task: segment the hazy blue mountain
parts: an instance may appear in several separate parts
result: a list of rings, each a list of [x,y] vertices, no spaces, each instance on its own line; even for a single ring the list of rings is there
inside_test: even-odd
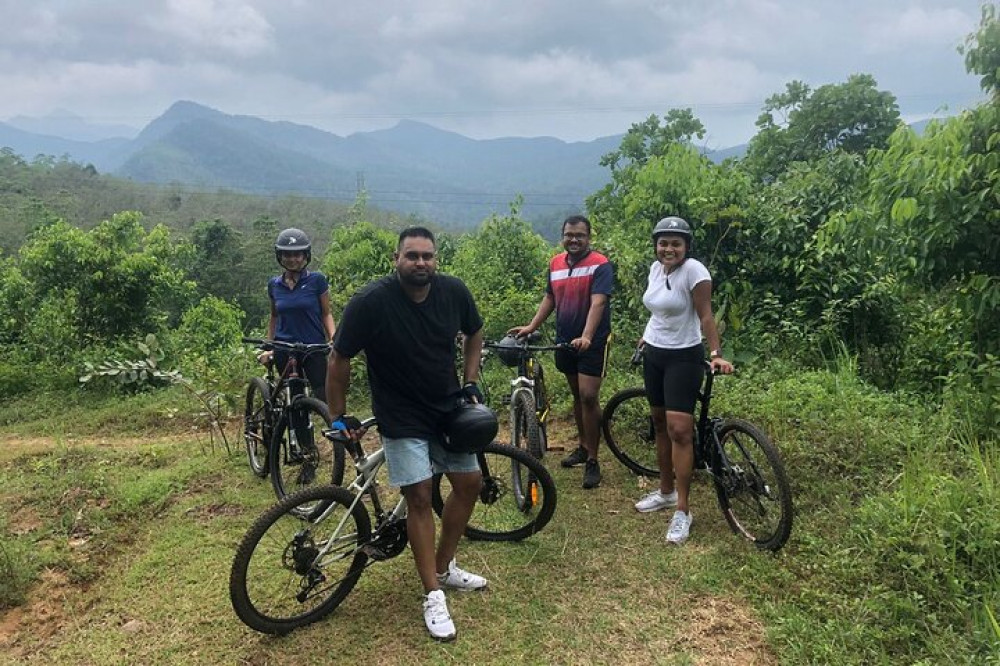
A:
[[[59,137],[76,141],[93,142],[109,139],[121,138],[130,139],[134,137],[139,133],[139,129],[122,124],[107,124],[90,122],[71,112],[63,109],[58,109],[43,117],[16,116],[7,120],[7,124],[21,130],[32,133]]]
[[[390,129],[340,136],[297,123],[268,121],[251,116],[231,115],[188,101],[178,101],[133,138],[83,142],[30,133],[0,124],[0,146],[6,145],[30,159],[37,154],[69,155],[76,161],[93,163],[99,170],[146,183],[177,183],[199,188],[226,188],[262,194],[296,193],[350,202],[363,186],[372,206],[419,215],[449,227],[473,227],[491,213],[505,213],[515,197],[523,196],[523,213],[528,219],[554,221],[582,209],[586,197],[607,184],[611,174],[599,164],[601,157],[619,146],[622,134],[579,143],[548,137],[477,140],[414,121],[402,121]],[[721,162],[720,152],[708,156]]]
[[[39,155],[48,155],[59,158],[66,156],[77,162],[92,164],[101,171],[110,171],[118,167],[129,148],[130,141],[126,139],[106,139],[94,142],[76,141],[60,137],[31,133],[0,122],[0,147],[9,147],[16,153],[30,160]]]
[[[475,140],[413,121],[404,121],[390,129],[342,137],[307,126],[225,114],[191,102],[178,102],[147,126],[132,143],[133,153],[114,173],[143,182],[176,182],[205,187],[224,187],[260,193],[293,192],[351,201],[363,184],[372,205],[419,214],[450,226],[473,226],[493,212],[505,212],[517,195],[523,195],[526,217],[558,217],[581,208],[585,197],[607,183],[608,171],[598,164],[601,156],[618,146],[621,137],[609,137],[590,142],[567,143],[553,138]]]

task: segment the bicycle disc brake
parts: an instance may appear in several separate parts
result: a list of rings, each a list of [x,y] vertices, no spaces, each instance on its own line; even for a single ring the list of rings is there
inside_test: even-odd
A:
[[[315,561],[320,552],[308,530],[297,532],[283,554],[283,565],[287,568],[293,570],[302,577],[299,583],[299,591],[296,595],[296,599],[301,603],[305,602],[309,595],[315,588],[326,580],[326,576],[315,566]]]
[[[501,489],[495,478],[491,476],[484,476],[479,495],[481,502],[487,505],[493,505],[500,497],[501,493]]]

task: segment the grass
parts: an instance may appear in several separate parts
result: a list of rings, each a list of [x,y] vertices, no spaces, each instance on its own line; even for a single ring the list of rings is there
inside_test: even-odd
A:
[[[274,500],[268,485],[251,477],[243,457],[182,434],[153,440],[141,428],[115,438],[110,418],[72,416],[61,423],[85,423],[75,435],[19,446],[32,424],[19,422],[0,461],[0,499],[9,510],[0,517],[0,568],[14,575],[0,578],[0,601],[11,608],[0,617],[0,663],[147,664],[317,664],[340,660],[377,663],[556,663],[769,664],[984,663],[998,654],[997,520],[997,447],[949,432],[947,416],[872,390],[845,373],[777,373],[726,378],[718,385],[719,410],[746,417],[767,428],[782,449],[794,487],[797,513],[791,541],[777,556],[758,552],[729,532],[706,482],[696,483],[692,503],[695,519],[691,541],[683,548],[668,548],[663,540],[668,514],[639,515],[630,505],[650,487],[602,452],[603,484],[596,492],[579,488],[581,470],[564,470],[548,459],[560,493],[557,514],[546,530],[520,544],[461,543],[462,566],[485,574],[492,582],[489,593],[448,596],[460,634],[455,644],[439,645],[426,638],[420,615],[420,590],[409,553],[369,568],[344,604],[327,619],[282,638],[260,636],[241,625],[229,606],[227,584],[235,546],[255,516]],[[117,410],[156,414],[156,399],[141,397]],[[550,439],[568,447],[570,428],[560,421]],[[37,422],[54,431],[60,421],[47,414]]]

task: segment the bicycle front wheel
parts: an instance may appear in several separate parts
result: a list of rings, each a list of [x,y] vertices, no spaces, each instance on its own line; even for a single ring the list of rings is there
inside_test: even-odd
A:
[[[343,481],[345,454],[344,444],[322,437],[322,430],[330,424],[327,406],[317,399],[303,396],[296,399],[282,414],[275,427],[269,452],[271,479],[276,494],[279,499],[304,488],[328,484],[341,485]]]
[[[540,460],[544,454],[540,428],[535,410],[534,402],[529,394],[522,391],[515,395],[512,411],[513,420],[512,425],[512,447],[528,451],[531,455]]]
[[[525,451],[493,442],[478,456],[483,478],[480,492],[465,531],[465,536],[474,540],[497,541],[519,541],[531,536],[545,527],[554,515],[557,497],[555,483],[542,463]],[[437,515],[441,516],[446,498],[450,495],[451,487],[445,475],[435,475],[433,482],[432,504]],[[523,483],[523,496],[514,490]],[[514,483],[515,474],[519,481]]]
[[[368,557],[359,547],[370,539],[370,518],[362,502],[349,509],[355,497],[347,490],[334,486],[322,486],[301,491],[282,500],[257,519],[240,542],[231,570],[229,589],[231,602],[237,615],[246,625],[259,632],[280,635],[323,618],[335,609],[354,587],[364,570]],[[299,518],[301,513],[307,513],[308,519]]]
[[[649,405],[644,388],[631,388],[616,393],[606,405],[602,415],[602,428],[606,442],[613,455],[632,472],[638,475],[652,477],[659,477],[655,436]]]
[[[268,474],[268,450],[271,440],[272,428],[270,406],[270,390],[267,383],[262,378],[254,377],[250,381],[246,394],[243,435],[251,470],[258,478],[265,478]]]
[[[720,507],[731,529],[754,543],[760,549],[777,551],[785,544],[791,532],[793,513],[791,489],[778,451],[767,435],[750,423],[739,419],[724,419],[717,431],[723,455],[722,468],[715,476],[715,486]]]

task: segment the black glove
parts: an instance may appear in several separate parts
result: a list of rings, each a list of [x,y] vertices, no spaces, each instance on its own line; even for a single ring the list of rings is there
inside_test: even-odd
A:
[[[463,398],[469,402],[484,403],[484,397],[476,382],[468,382],[463,387],[461,391]]]
[[[345,414],[338,417],[333,420],[330,425],[331,429],[342,431],[354,431],[359,430],[362,426],[361,421],[354,416],[350,416]]]

